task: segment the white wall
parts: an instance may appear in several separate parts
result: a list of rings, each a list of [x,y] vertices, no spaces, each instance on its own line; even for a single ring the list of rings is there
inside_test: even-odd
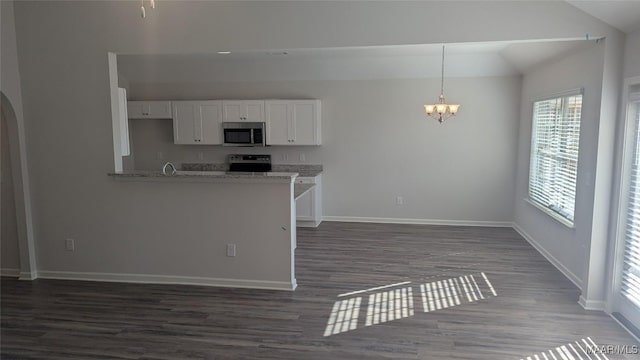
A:
[[[434,219],[438,220],[508,222],[512,216],[519,93],[520,77],[462,78],[446,79],[448,98],[462,104],[459,114],[442,125],[424,114],[422,104],[427,101],[436,102],[439,91],[439,79],[404,80],[271,82],[264,83],[181,83],[130,85],[130,96],[139,99],[303,98],[322,99],[323,146],[317,147],[275,147],[252,149],[173,145],[172,122],[163,120],[131,120],[133,150],[138,168],[159,169],[162,161],[157,159],[157,151],[162,152],[166,160],[177,162],[225,162],[225,155],[231,153],[272,153],[276,163],[301,163],[299,154],[304,154],[307,163],[320,163],[324,165],[323,186],[324,215],[408,219]],[[403,196],[405,205],[396,207],[396,196]],[[502,104],[500,111],[493,111],[495,103]],[[198,160],[198,153],[203,153],[204,160]]]
[[[38,254],[45,270],[104,271],[118,269],[118,256],[107,257],[103,254],[123,254],[127,251],[119,240],[127,236],[127,230],[119,229],[117,220],[135,221],[137,211],[110,204],[114,201],[134,197],[137,191],[115,185],[105,174],[114,168],[106,53],[170,53],[249,49],[277,49],[480,41],[544,39],[607,35],[614,30],[563,2],[433,2],[200,2],[162,1],[144,20],[140,18],[137,4],[132,2],[98,1],[85,2],[21,1],[15,4],[16,29],[29,158],[30,162]],[[484,129],[474,127],[472,117],[442,126],[419,119],[419,104],[437,93],[437,86],[426,90],[419,84],[409,85],[413,100],[388,95],[390,91],[400,89],[373,86],[368,97],[354,103],[345,113],[348,120],[359,115],[366,118],[374,112],[397,121],[404,118],[424,128],[424,132],[416,132],[410,140],[419,141],[424,133],[441,132],[433,144],[437,154],[426,153],[429,166],[436,156],[449,152],[457,158],[479,151],[462,140],[486,133]],[[458,210],[468,200],[464,198],[442,198],[439,193],[445,182],[426,183],[424,177],[401,180],[404,187],[430,189],[435,201],[446,206],[436,215],[446,219],[455,211],[466,217],[467,210]],[[345,136],[326,139],[345,160],[345,164],[352,164],[357,153],[346,153],[354,135],[358,134],[355,127],[348,127]],[[360,174],[353,171],[349,181],[364,189],[357,195],[377,189],[376,177],[385,174],[380,168],[371,168],[367,173],[372,179],[363,185]],[[70,261],[64,247],[65,237],[74,237],[92,249]],[[388,129],[388,133],[374,133],[381,145],[374,153],[383,160],[396,161],[384,158],[384,140],[399,136],[399,127],[391,128],[390,121],[375,123]],[[444,164],[441,169],[460,177],[457,181],[465,187],[467,177],[475,175],[454,164]],[[327,205],[327,211],[340,215],[354,212],[340,203]],[[426,217],[434,215],[408,203],[397,215],[408,216],[407,209]],[[336,182],[326,188],[350,198],[343,185]],[[451,26],[451,18],[428,16],[434,13],[456,13],[456,26]],[[471,87],[477,94],[492,93],[478,83]],[[373,200],[362,199],[360,205],[380,201],[390,195],[385,193]],[[376,102],[386,98],[393,110],[388,112]],[[156,243],[157,251],[170,251],[172,244]],[[464,110],[471,102],[467,94],[460,99]],[[373,210],[365,215],[378,216],[380,210]],[[329,162],[337,154],[329,154],[323,161]],[[398,161],[396,171],[408,166]],[[404,101],[412,105],[397,111]],[[453,94],[455,86],[453,81],[448,88]],[[159,266],[148,271],[163,272]],[[418,167],[426,163],[418,158]],[[244,26],[238,26],[239,19],[243,19]],[[407,194],[406,199],[420,194]],[[497,213],[480,216],[496,217]],[[475,172],[487,172],[474,167]]]
[[[595,172],[602,86],[602,72],[604,49],[604,43],[602,42],[587,50],[573,55],[559,61],[544,65],[525,74],[523,78],[519,143],[514,219],[519,228],[541,247],[543,251],[557,260],[556,264],[564,268],[566,274],[581,286],[586,249],[590,242],[594,195],[593,190],[593,180]],[[584,87],[580,140],[575,216],[575,229],[571,229],[560,223],[525,201],[528,196],[528,185],[533,101],[559,92]]]

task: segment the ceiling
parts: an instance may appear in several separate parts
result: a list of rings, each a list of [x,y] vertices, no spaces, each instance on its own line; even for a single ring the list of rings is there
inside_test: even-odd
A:
[[[235,52],[225,55],[215,53],[140,55],[118,55],[118,65],[121,76],[131,83],[232,82],[269,81],[386,79],[439,78],[441,71],[442,45],[438,44],[420,45],[330,48],[312,49],[272,50]],[[446,44],[446,77],[474,77],[519,75],[538,65],[593,46],[596,41],[573,40],[569,41],[463,43]]]
[[[604,1],[600,0],[566,0],[567,2],[581,10],[628,34],[640,29],[640,0],[608,0]]]

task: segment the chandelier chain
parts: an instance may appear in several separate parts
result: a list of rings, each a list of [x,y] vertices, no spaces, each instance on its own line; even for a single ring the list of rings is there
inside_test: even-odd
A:
[[[445,94],[444,93],[444,59],[445,53],[444,55],[445,47],[443,43],[442,48],[442,60],[441,79],[441,95]]]

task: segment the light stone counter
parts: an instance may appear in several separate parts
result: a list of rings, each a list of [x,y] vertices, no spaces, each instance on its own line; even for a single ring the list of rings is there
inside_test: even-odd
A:
[[[109,173],[108,175],[117,179],[147,181],[179,181],[186,180],[231,182],[229,181],[242,182],[260,182],[283,183],[291,183],[299,175],[294,172],[236,172],[214,171],[188,171],[180,170],[172,175],[165,175],[159,171],[131,171],[119,173]]]

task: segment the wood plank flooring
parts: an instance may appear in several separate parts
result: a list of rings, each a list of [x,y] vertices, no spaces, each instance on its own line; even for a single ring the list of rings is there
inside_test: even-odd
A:
[[[1,359],[10,359],[476,359],[520,359],[553,351],[558,347],[590,338],[598,345],[638,345],[623,329],[603,313],[585,311],[577,303],[579,292],[570,282],[512,229],[378,224],[324,223],[318,229],[298,228],[297,271],[298,289],[294,292],[185,286],[38,280],[31,282],[3,278],[1,284]],[[640,359],[637,355],[606,355],[608,359]],[[606,359],[602,357],[582,355],[583,359]]]

